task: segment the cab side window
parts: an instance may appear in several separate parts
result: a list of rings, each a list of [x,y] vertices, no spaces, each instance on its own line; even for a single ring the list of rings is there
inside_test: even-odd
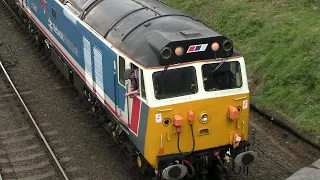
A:
[[[119,71],[118,75],[119,77],[119,81],[124,87],[125,85],[125,79],[124,75],[125,67],[125,59],[123,57],[119,56]]]
[[[139,68],[135,65],[132,62],[131,65],[131,69],[136,70],[137,70],[138,74],[137,73],[138,78],[137,78],[139,86],[139,91],[140,91],[138,96],[143,97],[141,98],[146,99],[145,87],[144,82],[143,70]]]
[[[140,76],[140,79],[139,77],[141,86],[140,90],[141,88],[140,93],[142,98],[145,99],[146,99],[145,87],[144,82],[143,70],[140,69],[140,74],[139,72]]]

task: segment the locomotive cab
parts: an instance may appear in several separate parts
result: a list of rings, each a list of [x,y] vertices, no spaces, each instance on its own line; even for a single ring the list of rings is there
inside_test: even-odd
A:
[[[161,177],[167,179],[178,179],[182,177],[206,176],[215,170],[223,172],[243,167],[247,168],[257,157],[256,153],[252,151],[248,151],[249,144],[248,140],[249,114],[249,92],[244,57],[231,55],[229,57],[200,60],[190,60],[185,63],[181,63],[167,64],[163,67],[159,68],[147,69],[144,73],[144,79],[146,86],[146,97],[149,107],[149,111],[145,143],[144,156]],[[212,50],[217,47],[213,43]],[[176,49],[175,54],[180,53]]]
[[[146,68],[138,68],[134,65],[128,66],[132,69],[138,69],[139,74],[140,92],[136,97],[144,101],[148,107],[148,115],[146,120],[145,141],[142,152],[143,156],[158,173],[162,177],[166,179],[183,177],[199,176],[198,172],[208,172],[204,174],[210,174],[210,168],[214,169],[217,167],[229,167],[229,170],[242,167],[248,167],[257,157],[256,153],[252,151],[248,151],[249,103],[249,92],[244,58],[240,56],[216,59],[212,59],[179,64],[167,65],[165,67],[145,69]],[[196,164],[205,164],[205,166],[199,166]],[[132,85],[128,82],[128,89]],[[194,169],[195,174],[190,173]],[[134,101],[128,97],[129,101]]]

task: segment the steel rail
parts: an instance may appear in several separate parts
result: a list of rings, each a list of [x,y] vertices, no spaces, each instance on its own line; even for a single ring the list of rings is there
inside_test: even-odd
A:
[[[4,42],[0,42],[0,46],[5,45],[10,54],[11,58],[12,56],[13,62],[13,63],[8,61],[6,61],[12,65],[10,66],[15,66],[17,63],[17,61],[15,57],[12,52],[11,48],[9,46],[6,42],[2,43]]]
[[[5,0],[2,0],[3,3],[7,8],[13,15],[16,20],[21,24],[21,22],[19,18],[9,5],[7,4]]]
[[[17,61],[14,55],[13,54],[11,49],[5,41],[4,44],[5,44],[8,51],[9,51],[11,58],[12,56],[13,62],[14,60],[13,66],[17,64]]]
[[[70,180],[69,179],[66,174],[56,157],[50,146],[46,140],[44,136],[34,119],[26,105],[12,82],[10,77],[4,67],[1,61],[0,60],[0,65],[2,70],[5,74],[8,80],[15,92],[24,108],[27,113],[32,121],[38,132],[41,137],[41,138],[45,144],[51,155],[59,169],[62,174],[66,180]]]

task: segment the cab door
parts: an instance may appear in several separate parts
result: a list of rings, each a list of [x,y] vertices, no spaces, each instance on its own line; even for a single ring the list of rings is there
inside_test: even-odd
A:
[[[116,102],[115,100],[116,107],[116,111],[117,113],[125,124],[128,124],[128,115],[127,100],[126,102],[127,98],[125,97],[126,89],[126,82],[124,76],[124,72],[126,68],[126,63],[124,58],[120,56],[118,56],[117,61],[117,69],[116,67],[117,74],[115,78],[118,78],[115,80],[116,82],[115,86],[116,90]]]

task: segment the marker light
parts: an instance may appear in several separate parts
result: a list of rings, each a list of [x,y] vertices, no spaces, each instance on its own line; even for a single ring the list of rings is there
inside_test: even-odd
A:
[[[229,119],[233,121],[238,119],[239,117],[239,111],[236,107],[230,106],[228,106],[228,112],[227,110],[228,113],[227,114]]]
[[[178,57],[179,56],[183,55],[184,52],[182,51],[184,51],[182,47],[178,47],[175,49],[175,53]]]
[[[202,114],[200,119],[201,123],[207,123],[208,119],[208,115],[204,113],[205,114]]]
[[[217,51],[219,48],[219,44],[216,42],[214,42],[211,47],[213,51]]]

